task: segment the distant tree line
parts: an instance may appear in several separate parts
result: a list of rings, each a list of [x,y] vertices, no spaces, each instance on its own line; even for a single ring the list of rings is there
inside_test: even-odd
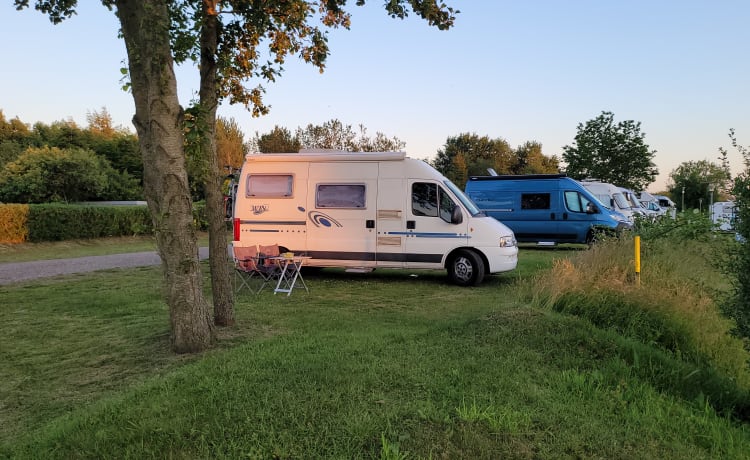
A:
[[[320,125],[310,124],[304,127],[298,127],[293,134],[288,128],[276,126],[270,132],[263,134],[256,133],[255,137],[250,141],[252,151],[263,153],[295,153],[303,149],[324,149],[359,152],[399,151],[404,149],[405,143],[396,137],[389,137],[380,132],[376,132],[374,137],[368,136],[366,127],[360,123],[355,129],[352,125],[342,123],[339,119],[332,119]]]
[[[514,149],[505,139],[500,138],[492,139],[487,136],[482,136],[472,133],[465,133],[449,137],[442,149],[438,151],[432,165],[439,171],[458,186],[463,188],[469,176],[480,175],[488,175],[488,169],[492,168],[498,174],[551,174],[560,172],[559,159],[555,156],[547,156],[542,153],[542,144],[534,141],[527,142]]]

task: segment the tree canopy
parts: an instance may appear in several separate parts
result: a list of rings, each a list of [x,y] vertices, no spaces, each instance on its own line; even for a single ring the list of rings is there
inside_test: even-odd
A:
[[[697,209],[697,208],[708,205],[712,189],[714,201],[723,201],[727,195],[723,193],[730,178],[727,170],[723,167],[707,160],[683,162],[670,173],[670,179],[666,187],[671,197],[677,198],[673,200],[682,207],[683,193],[684,188],[684,207]]]
[[[640,131],[641,124],[632,120],[628,120],[615,123],[613,113],[604,111],[596,118],[578,125],[574,143],[563,147],[563,159],[566,164],[566,175],[578,180],[596,179],[638,191],[644,190],[657,177],[658,171],[653,161],[656,151],[652,151],[645,142],[645,134]]]
[[[0,109],[0,164],[2,187],[0,200],[8,202],[33,203],[52,201],[74,201],[127,200],[142,199],[142,165],[136,136],[121,127],[114,127],[106,109],[88,114],[88,127],[82,128],[71,120],[53,122],[49,125],[39,122],[32,126],[17,118],[6,121]],[[106,176],[106,186],[95,185],[91,179],[102,175]],[[80,180],[79,189],[71,189],[68,185]],[[80,177],[66,177],[69,175],[80,175]]]
[[[257,134],[251,142],[255,151],[263,153],[288,153],[297,152],[301,149],[301,144],[298,137],[294,135],[286,127],[275,126],[272,131],[264,134]]]
[[[501,138],[491,139],[487,136],[482,136],[472,133],[464,133],[448,138],[444,146],[439,152],[431,165],[456,184],[463,187],[469,176],[476,175],[488,175],[488,168],[492,168],[499,174],[516,174],[559,173],[558,160],[555,156],[545,156],[542,152],[542,144],[533,141],[527,142],[517,148],[513,149],[506,140]]]
[[[367,134],[367,128],[361,124],[355,129],[350,125],[346,125],[337,119],[332,119],[319,126],[311,123],[304,127],[297,127],[293,135],[287,128],[276,126],[271,132],[263,134],[257,134],[251,142],[253,149],[263,153],[290,153],[297,152],[301,149],[326,149],[356,152],[367,152],[400,151],[405,147],[405,143],[396,137],[389,137],[378,131],[373,138]]]

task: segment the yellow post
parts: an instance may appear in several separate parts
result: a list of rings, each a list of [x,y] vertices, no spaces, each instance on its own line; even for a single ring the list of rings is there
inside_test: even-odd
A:
[[[640,236],[635,236],[634,241],[635,239],[635,266],[636,280],[637,284],[640,284],[641,260],[640,262]]]

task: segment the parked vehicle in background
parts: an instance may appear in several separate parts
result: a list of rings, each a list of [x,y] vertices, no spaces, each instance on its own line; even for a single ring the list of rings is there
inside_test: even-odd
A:
[[[542,243],[592,243],[600,233],[616,234],[633,227],[625,216],[609,209],[577,181],[562,174],[516,175],[472,176],[467,182],[465,190],[468,196],[486,213],[502,222],[513,230],[518,241]]]
[[[641,201],[642,206],[648,211],[651,211],[657,217],[661,217],[667,214],[667,210],[659,206],[656,202],[650,201]]]
[[[736,204],[732,201],[727,201],[723,202],[714,202],[710,209],[711,215],[711,220],[718,229],[722,231],[733,231],[736,218]]]
[[[655,214],[657,218],[666,215],[667,209],[660,206],[657,198],[646,191],[643,191],[638,194],[638,198],[640,202],[646,209],[651,211]]]
[[[676,205],[669,197],[662,195],[653,195],[658,202],[659,206],[666,210],[668,215],[672,218],[676,218]]]
[[[634,214],[631,203],[625,197],[621,191],[620,188],[610,183],[594,180],[584,180],[579,182],[587,189],[609,209],[623,214],[629,221],[634,222]]]
[[[329,151],[315,153],[247,154],[239,178],[234,208],[234,244],[239,246],[278,245],[281,251],[312,257],[305,265],[315,267],[342,267],[352,271],[370,271],[377,268],[447,269],[449,278],[458,285],[476,285],[484,279],[485,274],[506,272],[517,268],[518,249],[513,232],[506,226],[482,213],[460,189],[424,161],[407,158],[403,152],[350,152]]]
[[[656,214],[652,211],[645,208],[640,201],[634,191],[624,188],[620,187],[619,189],[625,197],[629,203],[635,219],[641,218],[645,218],[652,221],[656,219]]]

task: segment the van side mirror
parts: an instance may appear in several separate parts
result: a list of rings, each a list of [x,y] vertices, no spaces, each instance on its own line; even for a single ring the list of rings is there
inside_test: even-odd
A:
[[[589,202],[586,207],[586,213],[589,214],[595,214],[599,212],[597,208],[594,204]]]
[[[463,217],[462,212],[460,207],[456,205],[454,205],[454,206],[451,213],[451,223],[454,224],[461,224],[463,221]]]

